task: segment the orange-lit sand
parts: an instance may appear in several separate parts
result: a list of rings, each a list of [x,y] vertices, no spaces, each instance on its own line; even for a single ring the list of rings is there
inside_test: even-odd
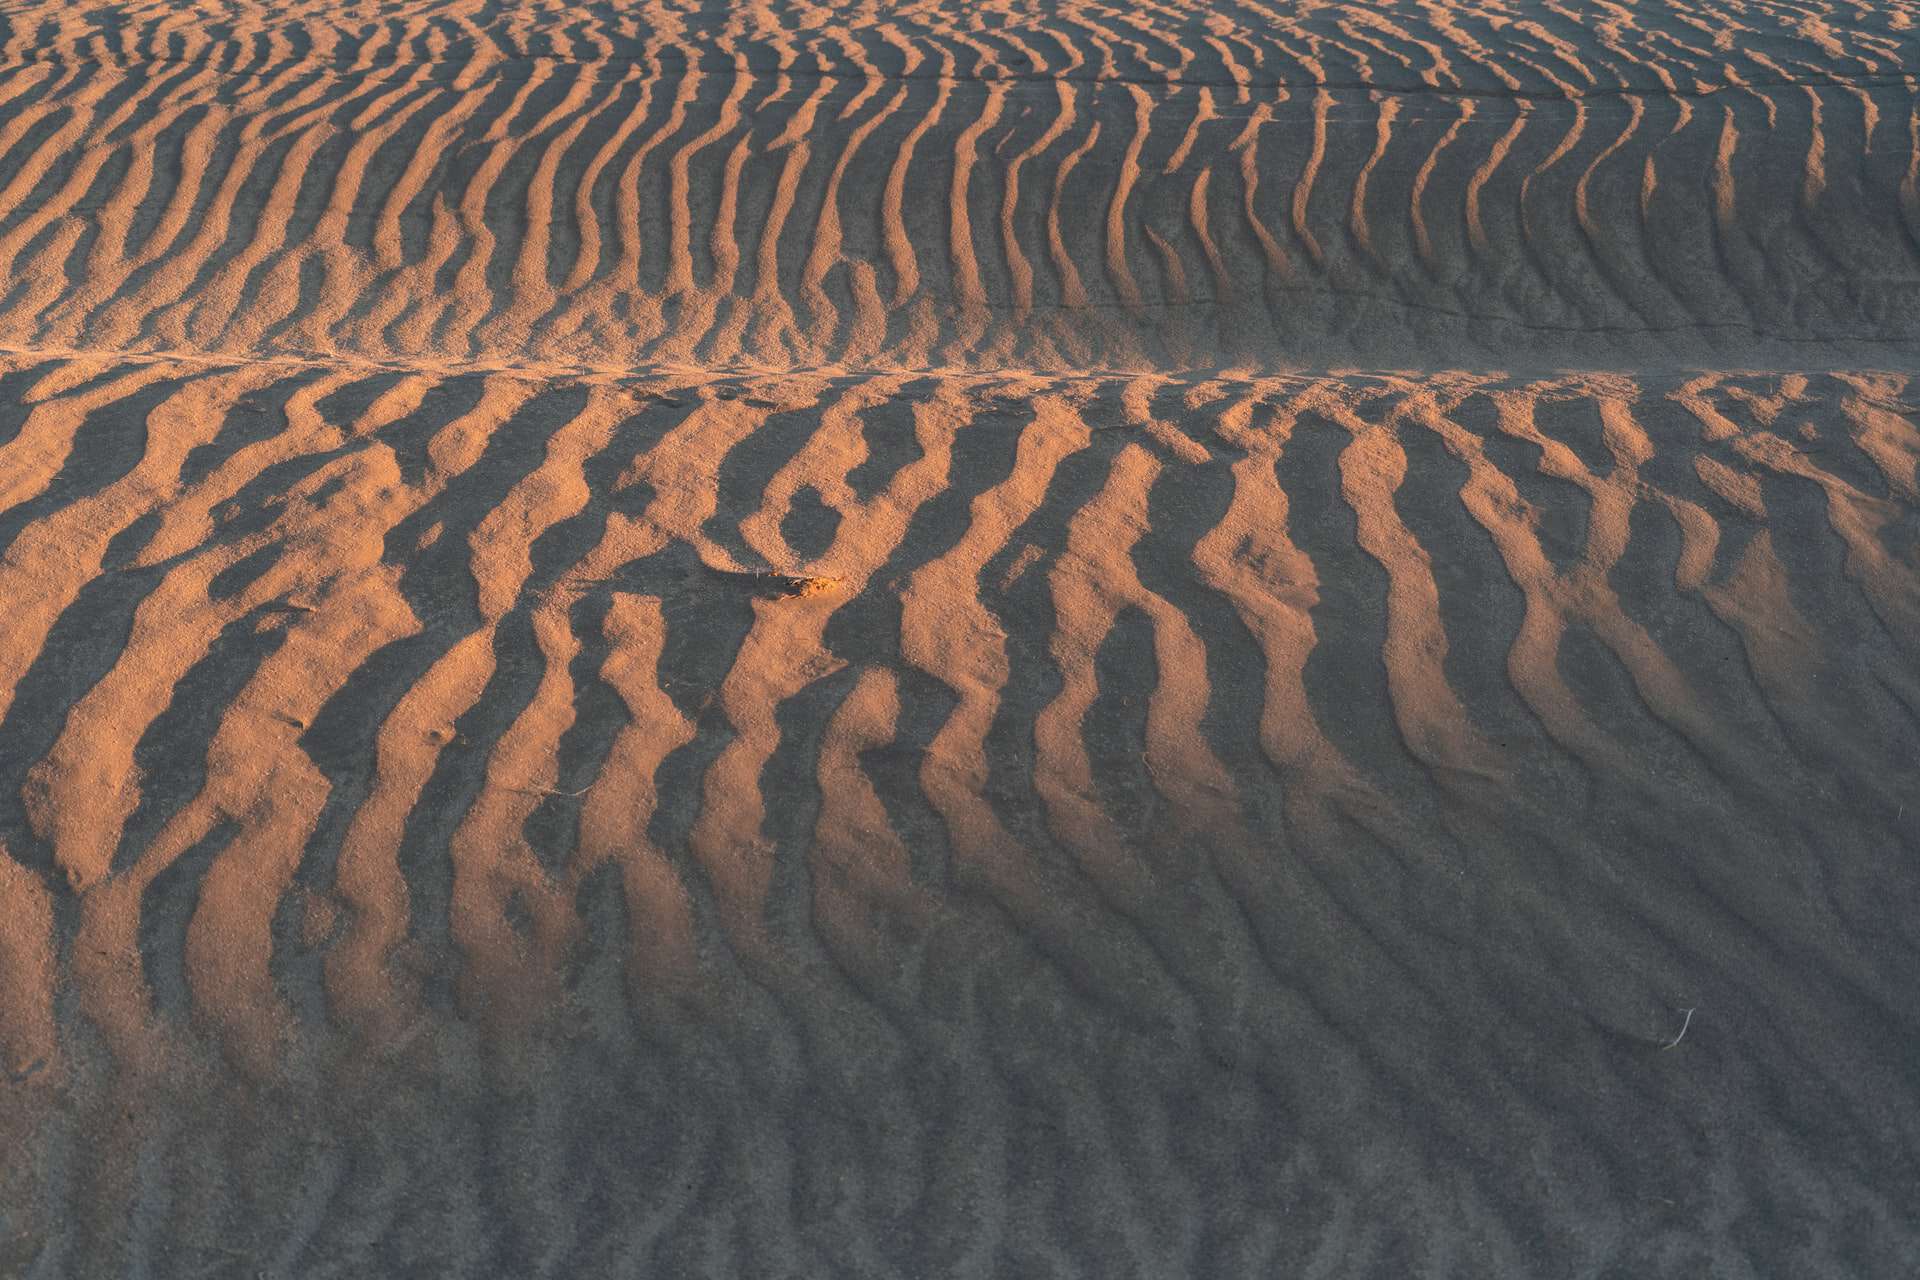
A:
[[[189,3],[0,6],[0,1276],[1894,1276],[1920,1254],[1920,29],[1903,5],[1763,2],[741,4]]]

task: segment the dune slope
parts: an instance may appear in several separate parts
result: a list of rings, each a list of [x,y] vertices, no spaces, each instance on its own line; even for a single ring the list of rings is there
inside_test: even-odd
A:
[[[637,5],[132,3],[0,6],[0,1275],[1898,1275],[1920,1248],[1920,388],[1920,43],[1899,7],[1755,3]]]

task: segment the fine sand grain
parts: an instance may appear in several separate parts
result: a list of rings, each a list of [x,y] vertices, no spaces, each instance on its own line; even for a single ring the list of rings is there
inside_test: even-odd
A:
[[[1920,17],[1909,6],[1821,0],[723,3],[0,3],[0,1277],[686,1277],[1907,1276],[1920,1252]]]

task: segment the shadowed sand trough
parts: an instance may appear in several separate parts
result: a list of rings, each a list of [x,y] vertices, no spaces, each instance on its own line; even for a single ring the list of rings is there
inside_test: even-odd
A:
[[[642,7],[11,5],[0,22],[0,1275],[1892,1275],[1918,1251],[1920,761],[1920,46],[1899,9],[1765,4]]]

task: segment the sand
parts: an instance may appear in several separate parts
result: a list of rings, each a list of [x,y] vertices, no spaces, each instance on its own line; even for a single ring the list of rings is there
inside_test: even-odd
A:
[[[1907,6],[1754,0],[1198,3],[248,3],[7,3],[0,29],[0,1276],[715,1276],[719,1277],[1898,1276],[1920,1255],[1920,21]]]

